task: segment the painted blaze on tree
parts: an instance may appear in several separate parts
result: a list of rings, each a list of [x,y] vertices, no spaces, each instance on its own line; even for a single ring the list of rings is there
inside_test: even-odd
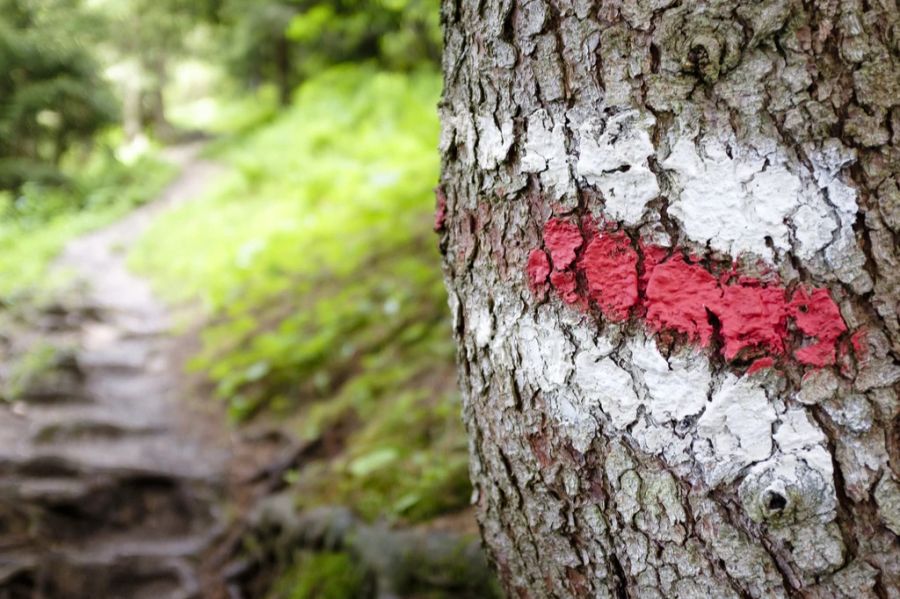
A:
[[[465,419],[471,438],[471,470],[482,535],[511,597],[900,597],[897,383],[900,379],[900,321],[898,317],[900,202],[896,177],[900,169],[900,21],[893,3],[675,0],[578,3],[515,0],[444,4],[443,166],[437,223],[458,346]]]

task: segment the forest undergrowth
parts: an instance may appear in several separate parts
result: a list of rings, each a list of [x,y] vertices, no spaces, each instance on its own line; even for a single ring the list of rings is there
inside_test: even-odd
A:
[[[258,566],[280,551],[275,565],[250,576],[251,597],[366,597],[388,584],[398,596],[492,596],[496,592],[475,531],[449,313],[432,226],[438,156],[441,36],[437,1],[419,0],[338,4],[264,0],[92,0],[0,0],[0,191],[0,405],[20,418],[32,408],[25,399],[46,383],[65,396],[84,354],[80,335],[88,328],[103,330],[118,313],[90,294],[91,283],[60,259],[71,245],[139,217],[143,233],[119,238],[105,251],[119,270],[124,256],[140,287],[149,279],[166,315],[176,317],[175,331],[158,333],[167,340],[175,335],[186,377],[170,381],[194,401],[217,407],[214,428],[223,440],[271,437],[303,459],[263,461],[268,499],[308,529],[300,537],[330,529],[326,546],[275,545],[273,539],[246,534],[237,545]],[[248,508],[240,491],[228,515],[237,526],[265,510]],[[205,190],[171,206],[166,199],[187,180]],[[219,412],[227,412],[230,429],[219,425]]]
[[[443,519],[471,539],[476,538],[471,518],[465,515],[470,497],[465,434],[461,424],[448,310],[432,228],[437,159],[439,77],[430,68],[411,73],[389,73],[367,65],[335,66],[299,86],[290,108],[275,112],[262,99],[225,101],[208,127],[217,134],[204,153],[226,169],[203,196],[161,214],[127,257],[131,269],[150,279],[158,295],[185,315],[176,334],[199,337],[185,367],[197,382],[197,395],[211,394],[224,404],[236,431],[265,422],[301,443],[320,443],[327,449],[280,474],[297,514],[326,506],[348,508],[364,522],[398,527],[432,526]],[[5,197],[0,225],[0,295],[7,306],[3,318],[18,318],[25,311],[64,301],[67,282],[49,265],[70,239],[115,220],[157,195],[178,170],[152,152],[130,165],[118,160],[102,145],[63,187],[26,186],[15,200]],[[362,591],[359,565],[344,551],[321,554],[299,553],[268,575],[281,578],[269,590],[270,597],[355,597]],[[12,365],[5,394],[14,401],[16,379],[42,377],[42,363],[52,370],[58,352],[38,343]],[[464,568],[448,584],[466,588]],[[242,104],[256,111],[237,120]]]
[[[131,267],[151,278],[159,294],[172,303],[200,305],[205,320],[199,350],[187,367],[210,382],[237,427],[260,421],[274,422],[303,442],[322,441],[328,449],[283,475],[298,511],[333,505],[346,506],[365,520],[413,525],[466,510],[470,495],[466,438],[460,422],[446,294],[442,284],[437,249],[431,232],[438,129],[435,107],[440,89],[439,77],[429,70],[411,74],[386,73],[366,66],[337,66],[301,85],[287,112],[227,135],[210,146],[209,155],[230,169],[208,194],[161,217],[129,256]],[[299,580],[287,586],[305,589],[311,581]]]

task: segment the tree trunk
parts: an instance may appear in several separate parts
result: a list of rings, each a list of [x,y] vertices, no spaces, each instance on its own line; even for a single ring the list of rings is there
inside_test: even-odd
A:
[[[752,3],[709,0],[616,0],[572,3],[537,0],[445,1],[445,89],[441,107],[443,169],[436,217],[454,323],[474,486],[482,534],[510,597],[900,597],[900,436],[897,422],[900,338],[898,315],[900,208],[897,179],[900,168],[900,23],[895,2],[887,0],[764,0]]]
[[[276,40],[276,58],[277,82],[279,93],[279,100],[280,106],[285,107],[289,106],[291,102],[292,87],[291,84],[292,76],[291,53],[290,42],[283,34]]]
[[[141,134],[143,126],[142,117],[142,91],[141,87],[137,82],[126,80],[122,87],[123,102],[122,113],[124,135],[127,142],[133,141],[137,136]]]
[[[164,94],[165,87],[168,80],[168,72],[167,59],[161,55],[152,55],[145,59],[145,71],[148,75],[148,86],[144,91],[143,107],[145,124],[149,125],[155,137],[165,142],[173,142],[176,137],[176,130],[167,118]]]

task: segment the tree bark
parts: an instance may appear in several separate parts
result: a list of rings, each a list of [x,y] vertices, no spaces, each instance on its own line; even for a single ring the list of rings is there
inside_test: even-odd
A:
[[[900,148],[900,18],[891,0],[636,1],[446,0],[443,5],[445,90],[441,105],[443,162],[436,220],[453,318],[476,504],[483,537],[510,597],[900,597],[900,428],[898,424],[900,250]]]

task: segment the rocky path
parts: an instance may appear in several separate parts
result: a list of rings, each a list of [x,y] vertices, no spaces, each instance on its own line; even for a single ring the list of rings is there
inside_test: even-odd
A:
[[[205,595],[197,563],[223,527],[223,495],[230,449],[215,416],[192,407],[182,391],[178,341],[169,335],[170,315],[145,282],[125,267],[126,251],[159,213],[197,196],[222,173],[218,165],[198,158],[198,146],[175,149],[170,157],[182,167],[182,173],[158,199],[113,225],[71,242],[56,267],[71,270],[85,291],[77,308],[43,315],[41,336],[49,345],[71,348],[55,354],[53,371],[12,406],[0,401],[0,598],[133,599],[189,598]]]

